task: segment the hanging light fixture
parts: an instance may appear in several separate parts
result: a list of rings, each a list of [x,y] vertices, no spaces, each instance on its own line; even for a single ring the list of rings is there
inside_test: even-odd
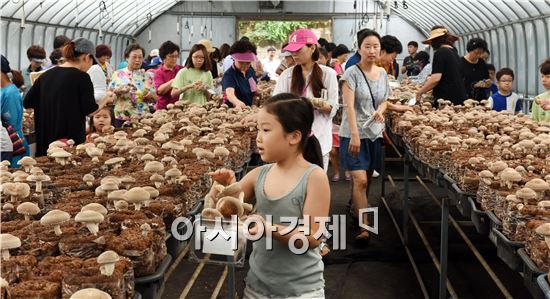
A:
[[[26,16],[25,9],[25,0],[23,0],[22,3],[22,15],[20,27],[23,29],[25,28],[25,20]]]

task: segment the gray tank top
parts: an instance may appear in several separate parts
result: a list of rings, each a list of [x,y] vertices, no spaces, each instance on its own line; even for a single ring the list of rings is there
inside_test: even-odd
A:
[[[272,298],[280,298],[298,296],[304,293],[324,288],[324,280],[323,276],[324,266],[318,248],[310,249],[302,255],[296,255],[288,247],[277,240],[273,239],[272,250],[266,250],[266,239],[264,237],[253,243],[253,250],[249,262],[250,269],[246,279],[247,286],[259,293]],[[278,224],[288,225],[288,221],[281,223],[280,216],[303,218],[303,210],[307,187],[308,178],[311,172],[318,166],[313,164],[307,169],[301,179],[289,193],[277,199],[270,199],[265,195],[264,188],[266,176],[273,164],[262,166],[255,185],[256,208],[257,212],[265,217],[266,213],[273,216],[273,223]]]

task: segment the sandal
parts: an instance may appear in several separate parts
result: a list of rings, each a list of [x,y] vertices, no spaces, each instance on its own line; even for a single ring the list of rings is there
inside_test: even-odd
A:
[[[351,179],[352,179],[350,174],[346,174],[345,176],[345,180],[347,181],[351,181]]]
[[[331,179],[332,182],[338,182],[340,180],[340,176],[338,175],[334,175]]]

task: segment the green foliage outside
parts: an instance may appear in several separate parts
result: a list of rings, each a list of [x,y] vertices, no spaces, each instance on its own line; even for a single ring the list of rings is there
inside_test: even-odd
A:
[[[281,45],[287,41],[290,34],[295,30],[299,28],[311,28],[330,27],[330,21],[243,21],[239,23],[239,31],[240,35],[249,37],[253,43],[260,46],[273,45]]]

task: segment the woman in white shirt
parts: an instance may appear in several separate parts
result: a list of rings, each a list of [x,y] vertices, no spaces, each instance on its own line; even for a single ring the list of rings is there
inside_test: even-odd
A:
[[[309,98],[322,98],[322,89],[326,89],[327,93],[326,99],[313,101],[315,109],[312,131],[320,143],[323,156],[323,167],[327,172],[330,152],[332,149],[332,120],[338,108],[338,83],[335,71],[331,68],[315,63],[319,58],[319,53],[316,35],[310,29],[299,29],[290,35],[289,43],[283,50],[291,53],[296,63],[296,65],[287,69],[281,74],[273,91],[273,95],[281,93],[290,93]]]

